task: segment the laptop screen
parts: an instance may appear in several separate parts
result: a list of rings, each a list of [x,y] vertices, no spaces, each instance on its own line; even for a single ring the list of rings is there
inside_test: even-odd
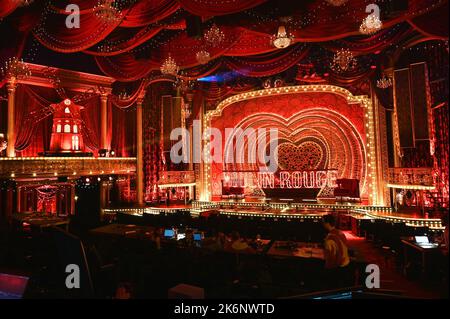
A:
[[[429,238],[426,236],[415,236],[415,239],[416,243],[421,244],[428,244],[429,242]]]
[[[166,229],[164,232],[164,237],[173,238],[175,234],[174,230],[172,229]]]
[[[0,299],[20,299],[22,298],[28,283],[29,278],[21,276],[0,273]]]

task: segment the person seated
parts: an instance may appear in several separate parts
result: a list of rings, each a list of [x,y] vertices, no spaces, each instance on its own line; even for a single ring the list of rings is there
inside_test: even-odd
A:
[[[240,234],[236,231],[234,231],[231,235],[232,241],[230,247],[232,251],[237,252],[242,252],[253,253],[256,251],[251,247],[250,247],[246,241],[240,237]]]

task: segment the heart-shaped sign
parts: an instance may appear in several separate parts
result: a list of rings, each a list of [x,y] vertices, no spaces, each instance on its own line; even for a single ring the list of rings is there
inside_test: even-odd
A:
[[[292,143],[287,142],[283,143],[278,146],[278,163],[279,169],[288,171],[292,171],[313,170],[318,169],[322,161],[324,154],[321,146],[315,142],[309,141],[305,141],[298,145],[298,146]]]

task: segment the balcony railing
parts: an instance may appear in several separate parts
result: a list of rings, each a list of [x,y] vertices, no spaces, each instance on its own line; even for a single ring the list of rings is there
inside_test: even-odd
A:
[[[125,174],[134,173],[136,170],[136,158],[129,157],[125,158],[106,158],[84,157],[19,157],[15,158],[0,158],[0,178],[17,178],[61,176],[90,175]]]
[[[175,185],[180,184],[178,185],[190,184],[195,183],[195,176],[194,171],[166,171],[162,173],[159,181],[159,185],[165,185],[169,184],[170,185]]]

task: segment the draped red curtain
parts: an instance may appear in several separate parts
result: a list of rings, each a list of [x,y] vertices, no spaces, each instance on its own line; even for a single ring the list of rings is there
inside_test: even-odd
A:
[[[164,19],[175,13],[180,7],[179,2],[172,0],[148,0],[146,1],[141,1],[132,6],[123,20],[120,25],[122,27],[135,27],[144,26]]]
[[[89,150],[95,154],[97,154],[99,148],[100,128],[100,100],[98,96],[95,96],[83,103],[84,107],[80,112],[83,123],[82,131],[84,141],[86,146]]]
[[[36,156],[41,152],[49,150],[50,140],[52,128],[52,116],[49,116],[37,122],[30,114],[50,105],[58,100],[56,92],[46,89],[38,87],[32,87],[21,85],[17,89],[16,96],[15,111],[15,124],[16,142],[15,147],[18,156]]]
[[[225,15],[238,12],[252,8],[262,4],[268,0],[235,0],[229,1],[207,0],[178,0],[178,1],[184,9],[198,16],[216,16]]]
[[[254,77],[258,77],[269,76],[283,72],[297,63],[307,56],[308,52],[308,48],[302,44],[297,44],[286,50],[282,50],[273,52],[251,57],[228,57],[225,62],[228,67],[243,75]]]
[[[113,150],[116,152],[116,156],[121,157],[131,157],[136,155],[136,136],[135,132],[136,124],[136,117],[135,108],[130,108],[126,110],[123,110],[116,107],[111,107],[111,114],[112,120],[111,125],[112,129],[111,148]]]
[[[19,2],[11,1],[8,0],[7,2],[6,0],[0,2],[0,19],[5,17],[12,13],[18,6]]]

